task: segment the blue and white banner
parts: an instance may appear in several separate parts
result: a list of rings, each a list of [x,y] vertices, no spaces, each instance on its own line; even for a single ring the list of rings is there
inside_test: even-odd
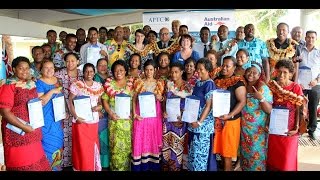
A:
[[[226,25],[229,29],[229,38],[235,37],[236,23],[234,14],[233,10],[200,10],[195,11],[173,11],[151,12],[147,12],[143,13],[143,25],[150,25],[151,29],[159,33],[159,31],[162,27],[166,27],[171,31],[171,22],[174,20],[179,20],[182,25],[187,25],[188,27],[189,34],[196,38],[197,42],[200,41],[200,35],[199,37],[200,29],[204,26],[209,28],[211,32],[211,35],[216,34],[218,29],[222,25]]]

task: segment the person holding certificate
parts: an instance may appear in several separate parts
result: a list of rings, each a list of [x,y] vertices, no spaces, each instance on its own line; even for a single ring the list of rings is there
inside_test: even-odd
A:
[[[172,98],[176,97],[181,98],[180,103],[180,110],[181,114],[177,116],[174,122],[169,122],[167,118],[168,114],[165,110],[166,108],[163,108],[164,112],[163,135],[163,142],[162,153],[163,155],[161,167],[163,171],[180,171],[187,168],[188,159],[187,134],[187,123],[181,121],[182,113],[185,103],[185,97],[192,94],[192,89],[190,85],[185,81],[182,78],[184,67],[181,63],[177,62],[170,65],[170,74],[171,80],[168,80],[166,86],[166,99]],[[164,102],[164,107],[167,105]]]
[[[162,112],[161,103],[164,99],[164,81],[154,79],[154,76],[156,68],[156,63],[152,60],[147,60],[144,65],[144,69],[145,79],[137,79],[134,84],[133,109],[134,120],[133,125],[133,134],[132,141],[133,139],[132,156],[133,157],[131,169],[134,171],[160,171],[160,158],[162,143]],[[144,92],[152,92],[156,102],[156,117],[147,117],[143,118],[141,114],[141,108],[148,108],[146,107],[140,107],[138,96],[144,96],[140,94]],[[149,100],[148,105],[151,104]]]
[[[123,60],[117,60],[112,64],[111,69],[113,76],[107,79],[104,85],[105,91],[102,96],[102,100],[103,106],[108,114],[109,120],[108,124],[110,137],[109,138],[110,152],[111,156],[110,163],[110,171],[130,171],[130,164],[132,148],[131,142],[132,126],[132,122],[131,118],[124,119],[120,119],[119,115],[115,114],[116,106],[116,95],[122,93],[131,96],[133,95],[133,84],[134,78],[127,78],[128,72],[128,68],[127,63]]]
[[[266,171],[267,140],[268,134],[266,131],[268,115],[271,112],[273,100],[273,95],[269,88],[264,82],[264,73],[260,64],[252,62],[251,67],[247,68],[244,75],[245,76],[247,93],[247,101],[245,106],[242,110],[241,126],[240,143],[240,159],[241,169],[244,171]]]
[[[55,120],[55,116],[54,107],[53,100],[58,94],[62,94],[60,85],[58,79],[54,75],[54,65],[52,61],[48,60],[44,60],[40,68],[41,74],[41,78],[36,81],[36,86],[39,98],[41,99],[43,107],[44,125],[42,128],[43,135],[42,140],[42,144],[47,157],[50,163],[51,167],[53,171],[61,171],[63,148],[63,126],[61,119]]]
[[[2,117],[2,135],[4,150],[4,160],[7,171],[51,171],[49,162],[45,155],[41,141],[42,137],[42,133],[41,128],[33,129],[29,124],[30,121],[27,103],[30,100],[38,97],[34,81],[28,79],[30,76],[30,62],[28,58],[20,56],[11,61],[14,75],[6,80],[6,83],[0,87],[0,114]],[[10,124],[24,131],[24,135],[19,134],[6,127],[9,123]],[[28,123],[22,123],[21,121],[24,121]]]
[[[110,158],[109,145],[108,118],[107,113],[106,113],[104,108],[103,107],[101,112],[105,115],[101,117],[100,118],[98,126],[99,141],[100,147],[100,154],[101,164],[102,168],[109,168],[110,164]],[[103,85],[108,77],[109,77],[108,66],[108,60],[105,58],[100,58],[97,62],[96,69],[97,67],[97,72],[94,77],[94,81],[99,82]]]
[[[304,95],[307,95],[309,98],[308,108],[309,112],[309,116],[308,133],[310,138],[314,140],[315,140],[315,135],[314,133],[317,127],[317,108],[319,103],[320,95],[320,58],[319,53],[320,55],[320,50],[314,46],[317,39],[317,32],[315,31],[307,31],[306,34],[305,41],[306,39],[306,44],[301,50],[301,54],[300,56],[302,60],[299,64],[299,68],[305,66],[311,69],[311,74],[310,79],[302,77],[301,79],[307,79],[309,80],[305,83],[310,87],[302,87]],[[300,77],[301,77],[299,73],[298,75]]]
[[[75,82],[70,86],[69,105],[70,110],[73,116],[72,133],[72,155],[73,169],[77,171],[101,171],[100,154],[99,149],[98,127],[99,117],[104,116],[101,112],[102,108],[101,101],[101,96],[104,91],[103,87],[100,82],[92,81],[95,73],[95,69],[94,65],[90,63],[86,63],[83,68],[84,80]],[[89,96],[91,104],[92,109],[83,109],[83,111],[91,111],[93,116],[93,120],[92,121],[79,116],[76,111],[73,101],[77,96]]]
[[[197,63],[197,73],[199,74],[200,80],[197,81],[193,89],[193,95],[194,95],[200,98],[200,105],[198,117],[197,121],[189,124],[188,129],[188,142],[189,146],[188,153],[188,169],[191,171],[217,171],[216,157],[212,150],[213,145],[214,131],[214,118],[212,112],[212,93],[216,88],[215,84],[209,75],[213,68],[210,60],[206,58],[201,58]]]
[[[76,68],[80,63],[78,55],[75,53],[71,52],[66,54],[65,53],[64,59],[65,65],[66,63],[66,68],[61,69],[55,73],[55,77],[57,77],[62,85],[63,87],[63,93],[68,106],[69,108],[69,100],[70,86],[72,83],[83,79],[82,71]],[[62,167],[65,168],[72,166],[72,130],[72,121],[73,117],[71,113],[67,108],[68,119],[63,120],[64,143],[63,154],[63,162]]]
[[[302,89],[299,84],[295,83],[290,80],[292,76],[295,71],[293,63],[291,60],[279,60],[275,66],[277,73],[277,81],[270,81],[268,85],[273,94],[273,108],[280,106],[289,110],[288,125],[288,129],[287,136],[273,134],[269,134],[268,142],[267,165],[267,170],[284,171],[297,171],[298,169],[297,165],[298,141],[299,135],[298,131],[299,127],[299,108],[302,104],[303,98],[301,95],[303,94]]]
[[[216,85],[219,89],[228,90],[230,93],[230,108],[229,113],[215,118],[215,126],[214,149],[214,153],[221,154],[223,162],[225,171],[232,171],[232,158],[236,158],[238,150],[240,139],[240,127],[241,111],[246,103],[246,90],[243,76],[236,76],[234,73],[236,66],[236,59],[232,56],[227,56],[223,58],[222,69],[218,77],[215,78],[214,81]]]

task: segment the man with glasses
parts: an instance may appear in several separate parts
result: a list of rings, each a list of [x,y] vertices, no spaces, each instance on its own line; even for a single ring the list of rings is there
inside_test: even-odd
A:
[[[161,40],[157,42],[158,47],[161,49],[163,49],[169,47],[173,42],[174,41],[170,41],[170,36],[169,29],[165,27],[161,28],[159,33],[160,39]]]

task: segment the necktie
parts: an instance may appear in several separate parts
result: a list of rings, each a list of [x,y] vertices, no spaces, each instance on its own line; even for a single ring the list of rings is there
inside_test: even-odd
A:
[[[205,57],[207,53],[208,49],[207,50],[207,46],[208,45],[204,44],[204,52],[203,56]]]
[[[223,48],[223,43],[221,41],[220,44],[219,50],[222,50]]]
[[[162,49],[163,47],[163,49],[166,48],[166,43],[163,43]]]

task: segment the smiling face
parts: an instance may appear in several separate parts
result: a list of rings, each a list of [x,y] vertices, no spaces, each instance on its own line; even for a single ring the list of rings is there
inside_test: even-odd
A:
[[[83,74],[84,80],[87,81],[92,81],[95,73],[95,71],[91,66],[87,66],[84,71]]]
[[[123,66],[119,64],[115,66],[114,71],[114,75],[116,80],[118,81],[124,79],[126,74],[126,70],[125,70],[124,66]]]
[[[54,65],[52,61],[45,61],[42,65],[41,72],[43,77],[50,78],[54,76]]]
[[[249,58],[245,52],[246,51],[238,51],[236,54],[237,65],[241,67],[242,66],[248,62]]]
[[[185,70],[187,74],[194,74],[195,70],[195,66],[194,62],[190,62],[187,64],[185,64]]]
[[[181,71],[179,67],[172,67],[170,71],[171,77],[171,79],[175,82],[181,80],[182,78],[183,71]]]
[[[257,68],[255,67],[251,67],[247,69],[245,73],[245,78],[246,78],[248,82],[252,82],[253,83],[257,81],[259,79],[260,75],[260,74]]]
[[[21,61],[14,69],[13,67],[13,71],[16,77],[19,79],[24,81],[27,80],[30,75],[30,67],[28,63]]]
[[[144,71],[146,78],[150,78],[154,77],[155,69],[155,67],[151,65],[148,65],[144,67]]]
[[[199,75],[199,77],[201,80],[205,80],[208,79],[209,75],[209,73],[206,69],[204,64],[200,63],[198,63],[197,66],[197,71]]]
[[[278,73],[277,75],[279,83],[283,84],[287,84],[290,79],[290,76],[291,78],[293,74],[290,72],[288,68],[284,67],[279,67],[281,68],[277,69],[277,73]]]
[[[136,55],[133,55],[130,61],[130,68],[133,69],[138,69],[138,68],[140,65],[140,57]]]
[[[222,70],[221,72],[223,76],[230,77],[232,76],[235,70],[236,66],[235,66],[233,61],[231,60],[233,59],[224,59],[223,61]]]
[[[97,66],[97,70],[99,74],[107,74],[108,70],[107,69],[108,65],[107,60],[100,60]]]

